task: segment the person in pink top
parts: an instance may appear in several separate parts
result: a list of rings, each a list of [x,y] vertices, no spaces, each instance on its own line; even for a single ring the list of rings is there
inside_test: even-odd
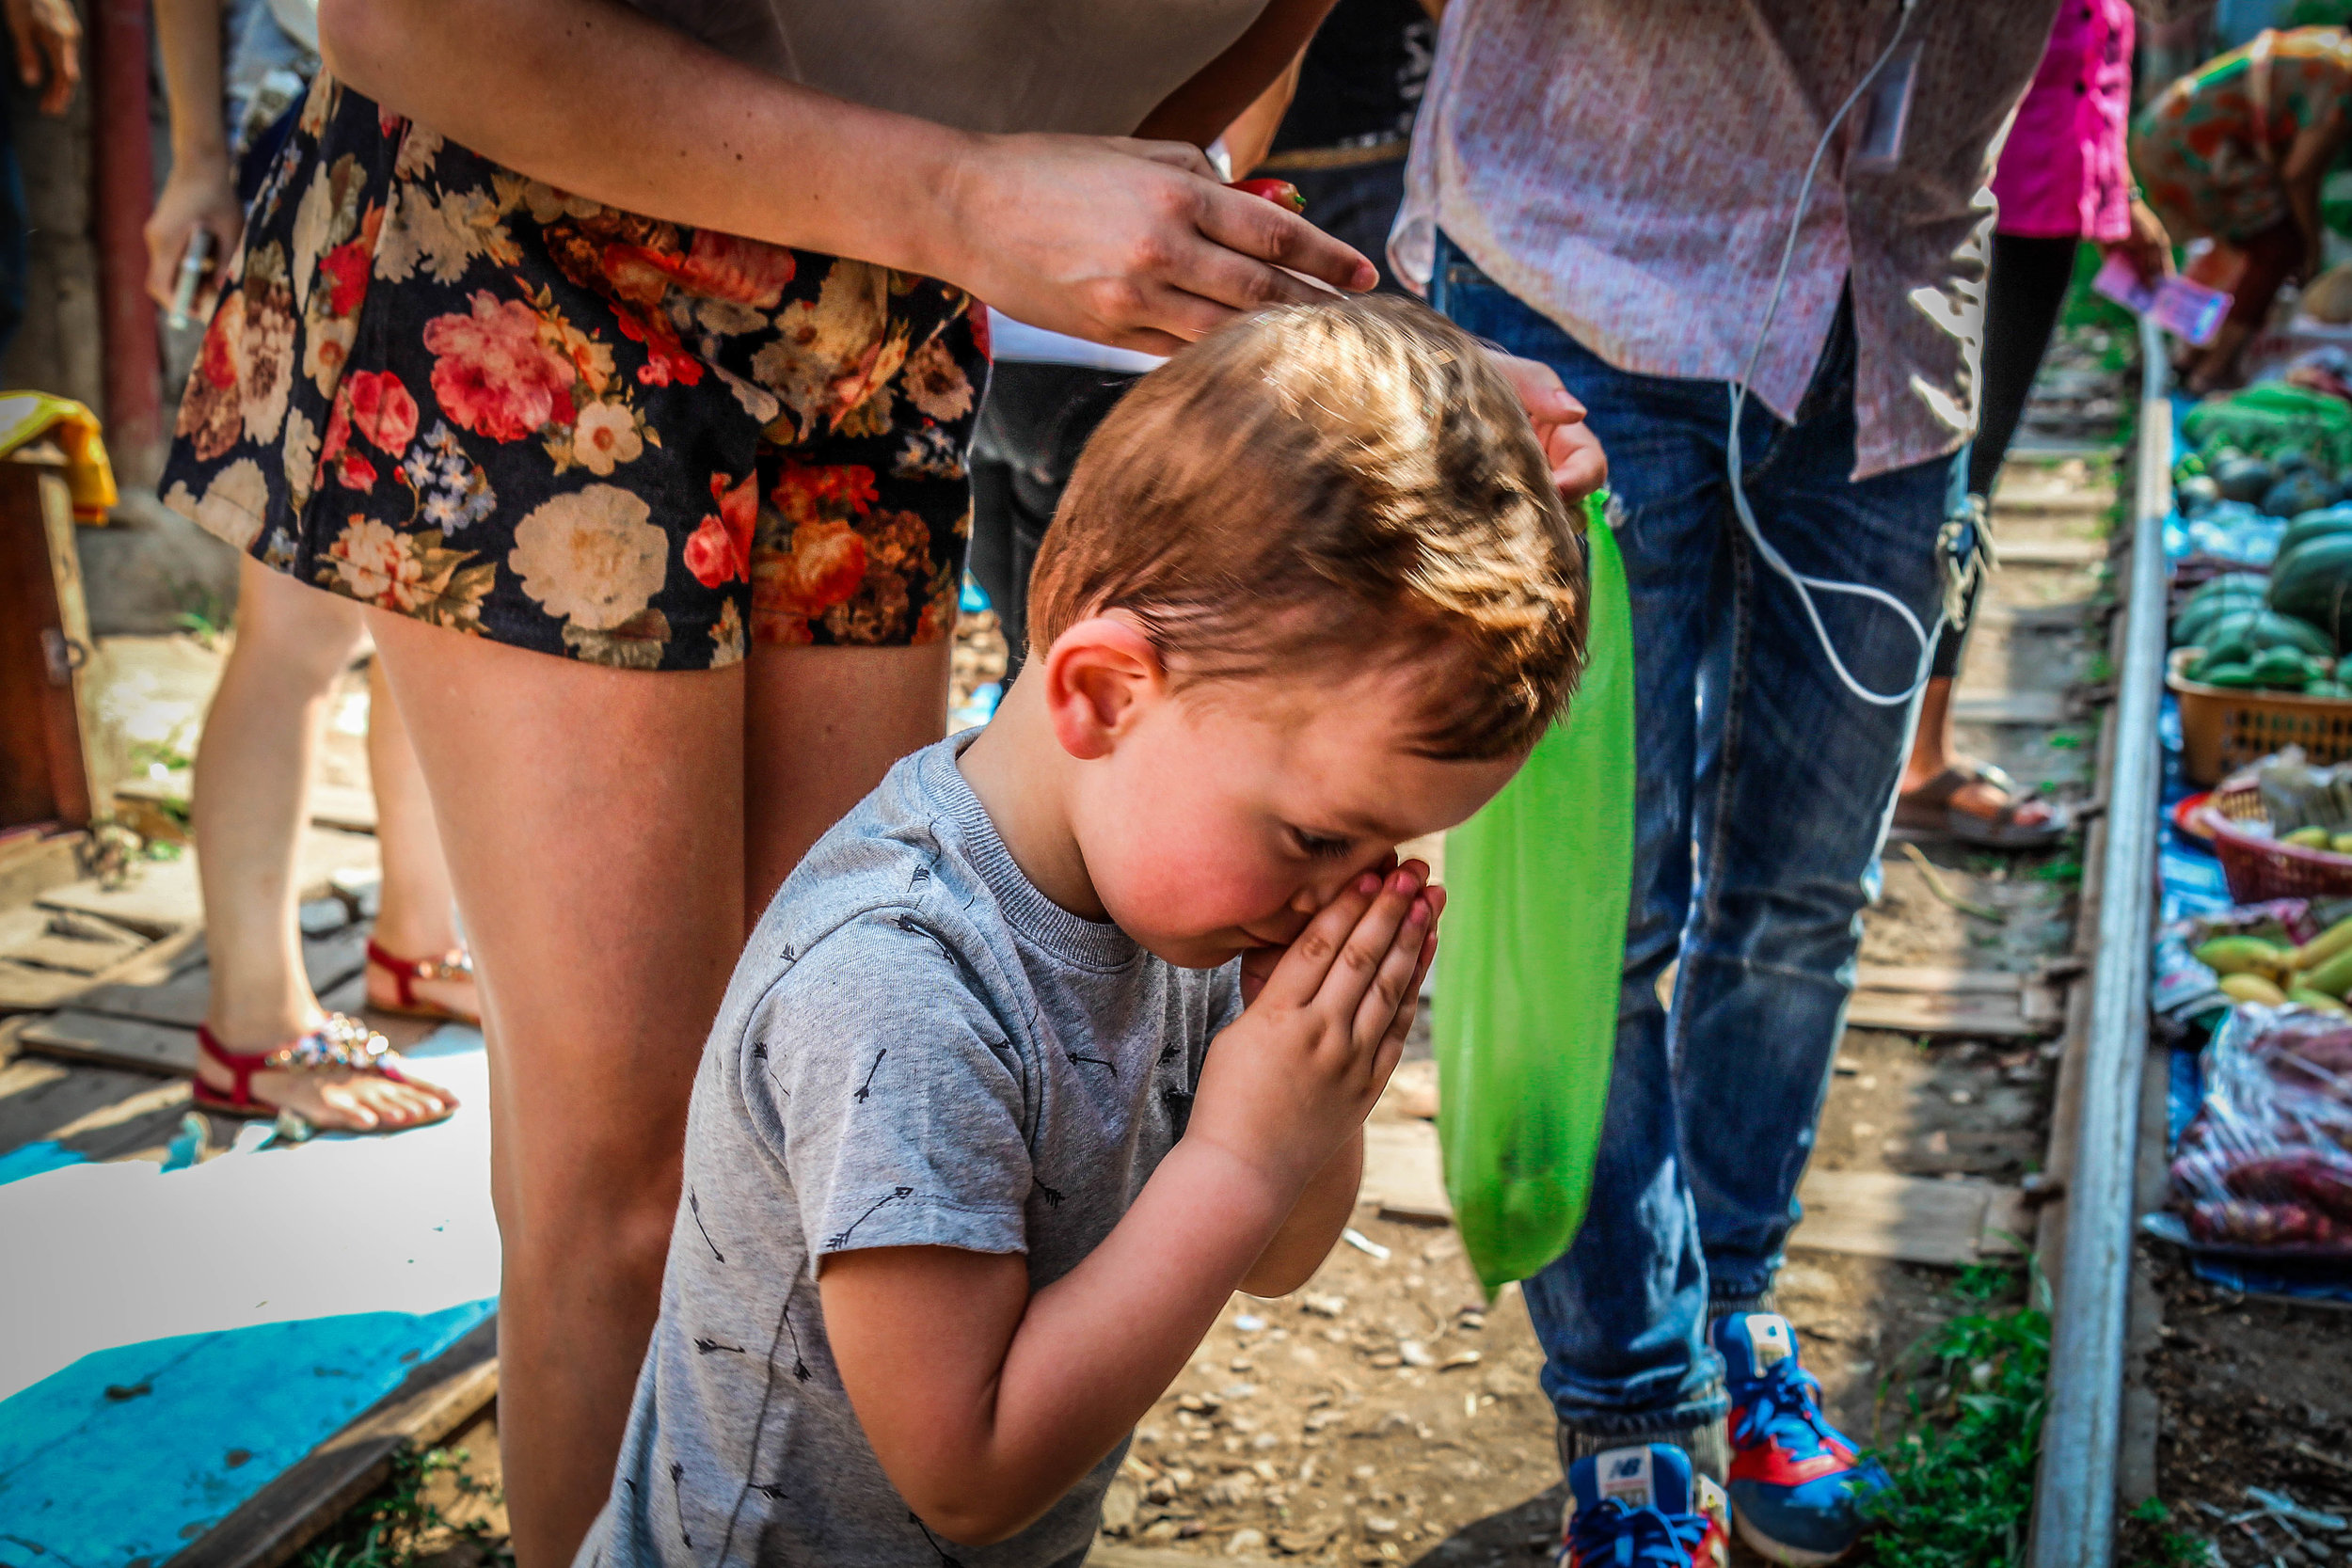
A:
[[[1969,457],[1968,491],[1986,498],[2002,465],[2071,281],[2078,245],[2086,240],[2128,253],[2146,277],[2171,269],[2166,229],[2135,191],[2126,152],[2135,19],[2127,0],[2064,0],[2033,85],[2020,104],[1991,185],[1999,206],[1987,293],[1981,371],[1981,417]],[[2025,797],[2000,768],[1952,752],[1948,711],[1966,634],[1966,621],[1942,633],[1902,780],[1894,828],[1902,836],[1957,839],[1981,847],[2012,850],[2046,847],[2066,830],[2049,803]]]

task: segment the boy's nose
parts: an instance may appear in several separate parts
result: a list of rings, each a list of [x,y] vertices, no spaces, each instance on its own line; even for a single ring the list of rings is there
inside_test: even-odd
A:
[[[1368,871],[1374,872],[1384,880],[1395,871],[1400,863],[1396,849],[1390,847],[1383,850],[1377,859],[1368,863],[1340,863],[1331,871],[1302,885],[1288,905],[1289,910],[1300,916],[1300,928],[1316,914],[1328,906],[1349,883]]]

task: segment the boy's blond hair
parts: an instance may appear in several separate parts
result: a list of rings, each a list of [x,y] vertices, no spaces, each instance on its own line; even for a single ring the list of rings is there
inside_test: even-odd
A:
[[[1586,556],[1518,400],[1477,342],[1414,301],[1371,297],[1260,310],[1216,331],[1142,380],[1116,407],[1084,451],[1034,567],[1029,640],[1041,651],[1081,618],[1120,609],[1141,620],[1177,681],[1414,659],[1431,664],[1417,750],[1439,758],[1494,758],[1527,750],[1565,705],[1584,661]]]

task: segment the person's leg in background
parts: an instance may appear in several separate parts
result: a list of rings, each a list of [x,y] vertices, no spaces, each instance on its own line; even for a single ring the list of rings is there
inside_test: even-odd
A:
[[[380,660],[371,660],[368,749],[382,866],[381,891],[366,979],[370,1006],[388,1010],[444,1013],[461,1020],[479,1020],[480,1004],[456,921],[454,898],[428,795],[401,711],[392,697]],[[403,972],[423,969],[401,984]]]
[[[1731,1402],[1729,1485],[1739,1531],[1779,1560],[1828,1560],[1852,1544],[1862,1528],[1857,1497],[1884,1481],[1822,1417],[1791,1328],[1772,1311],[1769,1293],[1798,1212],[1794,1193],[1811,1152],[1852,979],[1867,879],[1882,844],[1930,650],[1890,608],[1815,592],[1837,655],[1867,698],[1840,679],[1792,584],[1770,568],[1742,531],[1732,535],[1737,588],[1703,673],[1694,819],[1699,895],[1682,949],[1670,1023],[1686,1170],[1706,1259],[1714,1338]],[[1933,638],[1947,579],[1941,528],[1966,500],[1958,454],[1856,482],[1850,333],[1828,354],[1799,415],[1748,467],[1749,499],[1763,534],[1801,575],[1892,594]]]
[[[1969,452],[1969,494],[1988,499],[2026,406],[2071,282],[2079,240],[1995,234],[1987,296],[1979,431]],[[1984,847],[2043,847],[2063,830],[2047,801],[2018,800],[2004,775],[1953,753],[1949,737],[1951,695],[1963,657],[1969,623],[1946,628],[1937,645],[1910,753],[1899,787],[1898,826],[1924,832],[1952,832]],[[1980,578],[1967,597],[1970,623],[1982,587]]]
[[[194,827],[207,920],[206,942],[212,979],[206,1025],[223,1049],[235,1053],[270,1053],[319,1027],[325,1015],[306,975],[296,917],[300,848],[312,764],[335,682],[362,641],[364,626],[358,607],[247,559],[241,561],[237,634],[206,721],[195,768]],[[292,1066],[255,1073],[250,1087],[261,1100],[294,1110],[320,1128],[366,1130],[407,1125],[443,1116],[454,1101],[427,1084],[405,1084],[342,1068]],[[428,812],[420,829],[401,808],[397,782],[382,844],[386,871],[384,906],[395,923],[450,924],[445,894],[437,913],[402,903],[415,878],[403,869],[414,861],[439,861]],[[203,1084],[224,1093],[234,1087],[230,1069],[205,1058],[198,1069]]]
[[[1008,647],[1007,684],[1016,675],[1026,654],[1027,585],[1031,570],[1060,498],[1088,439],[1136,377],[1123,372],[1061,364],[1001,361],[993,368],[974,436],[971,459],[974,514],[969,564],[999,618]]]
[[[1622,375],[1486,277],[1440,236],[1430,296],[1438,309],[1470,333],[1550,365],[1581,401],[1609,457],[1633,616],[1638,744],[1633,891],[1611,1085],[1585,1220],[1568,1253],[1522,1285],[1545,1360],[1540,1382],[1560,1421],[1563,1468],[1584,1453],[1630,1442],[1669,1441],[1691,1449],[1701,1467],[1720,1478],[1725,1465],[1720,1365],[1706,1341],[1708,1284],[1681,1152],[1684,1139],[1658,980],[1679,949],[1692,894],[1692,789],[1696,768],[1700,656],[1729,614],[1724,540],[1723,396],[1720,385]]]

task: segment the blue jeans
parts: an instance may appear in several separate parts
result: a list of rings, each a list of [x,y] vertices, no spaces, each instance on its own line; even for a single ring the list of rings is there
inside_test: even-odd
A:
[[[1863,908],[1917,705],[1865,704],[1837,681],[1790,585],[1756,557],[1727,499],[1725,383],[1628,374],[1613,368],[1487,277],[1440,235],[1431,300],[1464,329],[1556,369],[1607,450],[1629,579],[1636,664],[1638,773],[1633,884],[1613,1067],[1588,1213],[1571,1250],[1522,1286],[1547,1361],[1540,1381],[1563,1422],[1596,1435],[1633,1434],[1700,1423],[1725,1412],[1722,1363],[1706,1339],[1710,1315],[1767,1291],[1781,1261],[1849,994]],[[1749,400],[1741,434],[1748,499],[1766,536],[1800,573],[1890,592],[1932,630],[1943,594],[1942,522],[1962,499],[1963,458],[1941,459],[1856,483],[1851,316],[1844,311],[1793,424]],[[1886,693],[1914,684],[1925,653],[1893,610],[1845,595],[1816,594],[1842,658],[1863,686]],[[1660,1005],[1656,982],[1679,957],[1671,1007]]]

